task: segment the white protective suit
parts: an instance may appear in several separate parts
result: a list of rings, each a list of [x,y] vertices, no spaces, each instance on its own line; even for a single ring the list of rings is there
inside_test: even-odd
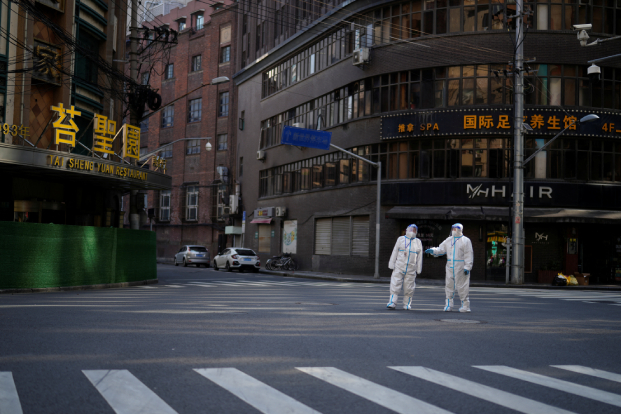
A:
[[[389,268],[394,270],[391,276],[390,292],[391,296],[388,308],[394,309],[398,299],[402,286],[404,292],[403,305],[404,309],[411,310],[412,298],[414,292],[416,275],[422,272],[423,255],[422,244],[420,240],[414,237],[401,236],[398,239],[393,250],[389,263]]]
[[[438,256],[447,255],[446,274],[446,283],[445,287],[446,301],[444,311],[450,311],[453,306],[453,302],[456,290],[458,292],[461,302],[460,312],[470,312],[469,291],[470,272],[473,266],[473,248],[470,239],[463,235],[463,227],[460,223],[452,227],[458,229],[438,247],[429,249],[426,252],[432,251],[434,256]]]

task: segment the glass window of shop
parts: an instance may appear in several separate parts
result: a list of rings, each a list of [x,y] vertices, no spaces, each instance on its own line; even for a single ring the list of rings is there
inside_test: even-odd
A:
[[[512,178],[511,155],[511,139],[504,137],[490,137],[417,139],[403,140],[351,148],[349,150],[374,162],[382,161],[382,178],[390,180],[415,179],[449,179],[462,178],[485,179],[508,179]],[[621,143],[612,140],[592,139],[558,138],[525,166],[525,179],[557,179],[604,182],[621,182]],[[260,171],[259,178],[260,198],[277,194],[359,183],[375,179],[375,173],[369,164],[340,152],[336,152]],[[547,143],[551,137],[527,137],[525,141],[525,158]],[[285,178],[284,172],[292,172],[291,178]]]
[[[506,239],[508,236],[508,228],[507,224],[497,223],[488,223],[486,225],[486,247],[485,251],[486,267],[486,280],[505,280],[506,274],[507,247],[506,243]]]

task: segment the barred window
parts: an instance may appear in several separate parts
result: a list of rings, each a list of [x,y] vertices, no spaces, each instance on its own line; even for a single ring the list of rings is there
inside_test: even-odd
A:
[[[166,66],[165,75],[165,79],[172,79],[174,76],[174,64],[171,63]]]
[[[143,85],[147,85],[149,82],[149,73],[147,72],[141,74],[141,84]]]
[[[199,154],[200,152],[200,144],[201,140],[195,139],[187,141],[186,154]]]
[[[188,117],[188,123],[197,122],[201,121],[202,103],[202,98],[198,98],[198,99],[189,100]]]
[[[170,209],[171,205],[171,190],[165,190],[160,192],[160,208],[159,221],[170,221],[171,213]]]
[[[191,69],[192,72],[199,71],[202,69],[201,62],[201,55],[192,56]]]
[[[225,63],[230,62],[230,58],[231,46],[221,47],[221,63]]]
[[[218,140],[218,145],[217,150],[227,150],[227,143],[228,135],[226,134],[220,134],[217,136]]]
[[[160,153],[160,157],[162,158],[169,159],[173,157],[173,154],[172,145],[170,146],[168,146],[161,151]]]
[[[229,115],[229,92],[221,92],[219,98],[219,116],[221,117],[225,117]]]
[[[196,221],[198,218],[198,202],[199,194],[197,186],[189,186],[186,190],[186,214],[185,218],[189,221]]]
[[[204,28],[204,15],[201,13],[200,13],[196,15],[196,30],[200,30]]]
[[[165,107],[162,112],[162,128],[171,127],[173,126],[174,112],[174,105],[170,105],[170,106]]]

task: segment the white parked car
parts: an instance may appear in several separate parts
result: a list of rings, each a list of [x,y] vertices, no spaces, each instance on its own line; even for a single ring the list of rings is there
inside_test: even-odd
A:
[[[217,270],[224,268],[228,271],[235,269],[239,270],[241,272],[247,270],[254,272],[258,272],[261,266],[260,259],[253,250],[247,248],[237,247],[230,248],[227,248],[221,253],[214,257],[213,268]]]
[[[179,264],[183,264],[184,267],[190,264],[195,264],[198,268],[203,264],[206,268],[210,266],[210,255],[207,248],[203,246],[197,245],[183,245],[180,249],[174,258],[174,263],[176,267]]]

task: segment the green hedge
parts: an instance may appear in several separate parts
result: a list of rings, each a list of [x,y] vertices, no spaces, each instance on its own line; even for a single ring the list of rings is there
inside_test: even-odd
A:
[[[0,222],[0,289],[60,287],[127,282],[153,279],[157,279],[156,262],[156,240],[154,232],[113,228],[104,228],[50,224]]]

